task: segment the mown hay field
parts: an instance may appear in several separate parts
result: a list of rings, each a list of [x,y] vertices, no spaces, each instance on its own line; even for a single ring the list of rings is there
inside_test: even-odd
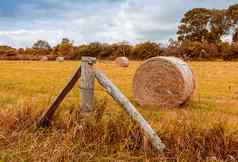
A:
[[[138,161],[147,159],[154,161],[227,161],[238,160],[238,66],[238,62],[189,62],[196,78],[196,90],[194,95],[188,103],[178,108],[142,107],[138,106],[132,96],[132,79],[136,70],[142,62],[131,62],[129,68],[118,67],[118,66],[109,61],[100,61],[96,64],[96,68],[103,70],[107,75],[136,106],[141,113],[158,133],[167,146],[165,153],[157,154],[153,149],[148,151],[145,138],[142,138],[142,133],[123,111],[103,90],[98,84],[96,84],[95,93],[98,105],[102,107],[106,106],[102,118],[103,122],[100,121],[96,127],[102,130],[87,129],[89,128],[95,128],[95,123],[86,128],[88,135],[96,138],[90,139],[85,135],[79,134],[81,127],[70,123],[70,114],[74,108],[79,107],[80,99],[80,93],[79,84],[74,88],[61,105],[55,116],[52,128],[45,130],[36,130],[28,127],[33,124],[36,118],[50,103],[67,81],[75,69],[79,66],[80,62],[75,61],[57,62],[40,62],[0,61],[0,117],[0,161],[81,161],[112,161],[116,160],[127,161]],[[83,139],[85,143],[81,143]]]

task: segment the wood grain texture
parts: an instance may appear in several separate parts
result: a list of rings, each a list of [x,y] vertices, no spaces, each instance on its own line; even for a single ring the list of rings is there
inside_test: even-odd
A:
[[[94,99],[94,88],[95,74],[94,70],[93,65],[96,61],[96,59],[92,57],[82,57],[81,62],[81,70],[80,87],[80,108],[82,113],[86,113],[91,112],[93,111]]]

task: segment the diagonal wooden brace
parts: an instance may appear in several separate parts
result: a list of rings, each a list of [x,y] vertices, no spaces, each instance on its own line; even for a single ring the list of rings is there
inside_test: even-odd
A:
[[[76,71],[75,71],[73,75],[66,85],[61,91],[59,95],[55,98],[52,104],[44,111],[43,115],[42,115],[37,123],[37,126],[40,127],[48,127],[50,124],[50,120],[51,120],[54,113],[63,100],[66,96],[72,89],[76,83],[79,79],[81,75],[81,67],[82,66],[78,67]]]
[[[106,89],[107,93],[113,97],[124,109],[139,125],[146,133],[151,141],[152,145],[158,150],[161,151],[165,149],[165,145],[163,144],[161,140],[156,133],[151,127],[149,124],[137,110],[133,105],[121,92],[106,76],[105,74],[97,70],[96,71],[96,78],[101,85]]]

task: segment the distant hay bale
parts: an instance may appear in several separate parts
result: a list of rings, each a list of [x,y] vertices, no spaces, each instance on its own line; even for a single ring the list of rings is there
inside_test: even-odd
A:
[[[57,56],[56,61],[61,62],[63,62],[65,60],[64,57],[58,57]]]
[[[171,107],[175,107],[179,106],[184,103],[190,98],[193,93],[195,89],[195,82],[194,77],[192,71],[188,65],[182,60],[175,57],[156,57],[149,59],[138,68],[133,79],[133,95],[140,105],[145,106],[145,105],[152,106]]]
[[[120,66],[123,67],[128,67],[129,65],[129,61],[127,57],[118,57],[115,59],[115,63]]]
[[[50,59],[46,56],[42,56],[40,59],[40,61],[48,61]]]

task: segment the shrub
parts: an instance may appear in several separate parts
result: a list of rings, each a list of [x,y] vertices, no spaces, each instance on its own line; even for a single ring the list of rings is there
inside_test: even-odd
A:
[[[13,48],[8,46],[0,46],[0,56],[10,56],[17,55],[18,54],[16,49]]]
[[[231,53],[231,47],[229,43],[225,42],[222,42],[218,44],[218,48],[220,53],[221,53],[223,59],[225,60],[229,60],[229,58],[232,54]]]
[[[148,42],[140,43],[135,45],[131,45],[127,42],[123,42],[111,44],[95,42],[78,46],[74,46],[73,43],[68,40],[62,40],[62,42],[53,48],[36,48],[16,49],[11,47],[5,46],[0,46],[0,53],[1,59],[31,59],[36,60],[40,56],[48,55],[52,55],[52,57],[63,56],[67,59],[71,59],[78,60],[83,56],[88,56],[95,57],[99,59],[106,59],[113,60],[117,57],[123,56],[127,57],[132,60],[145,60],[152,57],[159,56],[173,56],[181,58],[187,60],[211,60],[222,59],[227,61],[229,60],[233,60],[238,58],[238,43],[236,42],[230,44],[226,42],[220,42],[216,44],[205,41],[202,42],[185,40],[181,42],[177,41],[170,40],[168,46],[169,47],[161,47],[160,44],[153,42]]]
[[[238,43],[232,43],[231,45],[227,43],[224,44],[224,43],[220,45],[220,49],[223,55],[223,60],[228,61],[235,59],[237,59],[238,57]]]
[[[134,46],[133,50],[130,56],[131,59],[142,60],[157,56],[159,56],[162,52],[162,51],[159,44],[152,42],[146,42],[144,43],[138,44]]]

